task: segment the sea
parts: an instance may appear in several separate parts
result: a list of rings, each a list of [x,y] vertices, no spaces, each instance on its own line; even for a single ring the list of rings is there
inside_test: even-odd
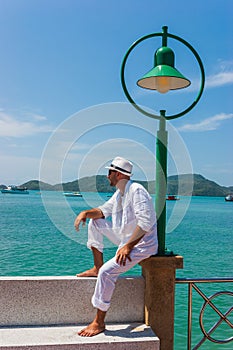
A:
[[[92,254],[86,247],[87,227],[81,227],[80,231],[76,232],[73,225],[76,215],[82,210],[100,205],[112,195],[108,193],[82,193],[83,197],[65,197],[62,192],[42,191],[31,191],[28,195],[18,194],[0,194],[0,276],[71,276],[92,266]],[[233,277],[233,202],[226,202],[223,197],[180,197],[179,201],[167,201],[167,224],[166,245],[168,250],[184,257],[184,268],[176,271],[176,278],[214,278]],[[227,291],[227,294],[220,294],[213,297],[212,301],[224,314],[228,312],[227,319],[231,322],[222,321],[220,325],[211,335],[212,339],[222,340],[233,339],[233,330],[229,323],[233,324],[233,283],[195,283],[208,298],[218,292]],[[175,350],[187,349],[187,334],[188,284],[176,284],[175,307]],[[194,289],[193,293],[192,348],[204,337],[199,325],[200,311],[203,307],[204,301]],[[203,321],[204,327],[207,331],[219,320],[219,316],[208,304],[204,306]],[[233,349],[233,341],[220,344],[206,340],[200,349],[213,349],[228,350]],[[116,248],[106,241],[106,248],[104,254],[106,260],[114,256]],[[126,274],[131,275],[141,275],[141,266],[136,266]]]

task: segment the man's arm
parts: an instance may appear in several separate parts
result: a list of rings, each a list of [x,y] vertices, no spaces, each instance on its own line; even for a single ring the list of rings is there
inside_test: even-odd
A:
[[[80,212],[78,216],[77,216],[75,221],[74,224],[76,230],[79,231],[79,227],[81,222],[82,222],[82,225],[85,226],[86,220],[87,218],[94,219],[103,218],[104,216],[102,212],[99,208],[94,208],[92,209],[91,209]]]
[[[123,247],[119,249],[116,255],[116,262],[120,264],[121,265],[125,265],[127,259],[131,262],[130,253],[133,248],[141,239],[145,234],[146,232],[140,228],[141,227],[137,225],[132,235],[129,240]]]

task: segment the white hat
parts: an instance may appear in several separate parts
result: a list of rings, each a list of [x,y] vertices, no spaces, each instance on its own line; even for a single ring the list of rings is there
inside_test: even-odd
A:
[[[125,175],[132,176],[132,170],[133,164],[129,161],[121,157],[115,157],[110,166],[109,166],[104,167],[111,170],[113,170],[117,171]]]

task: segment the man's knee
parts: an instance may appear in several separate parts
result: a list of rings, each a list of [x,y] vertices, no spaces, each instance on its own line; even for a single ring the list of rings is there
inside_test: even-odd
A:
[[[101,229],[102,226],[103,228],[103,220],[106,220],[101,218],[99,219],[90,219],[88,226],[89,229],[94,228],[96,230]]]
[[[105,284],[106,283],[113,285],[115,284],[116,277],[114,273],[113,275],[111,272],[111,269],[107,268],[105,263],[99,270],[98,274],[98,278],[101,282]]]

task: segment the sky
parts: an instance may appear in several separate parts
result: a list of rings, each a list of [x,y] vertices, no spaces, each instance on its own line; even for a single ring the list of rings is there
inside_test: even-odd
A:
[[[231,0],[162,1],[146,0],[0,0],[0,184],[21,184],[33,179],[38,179],[52,184],[71,181],[81,177],[107,173],[105,167],[116,156],[128,157],[134,164],[134,179],[152,179],[155,175],[155,148],[158,120],[150,118],[139,112],[129,103],[123,90],[120,73],[125,54],[135,41],[151,33],[162,33],[162,26],[168,26],[168,32],[188,42],[200,56],[205,72],[205,87],[201,98],[192,110],[181,117],[167,121],[168,139],[168,175],[192,172],[203,176],[223,186],[233,186],[233,104],[232,100],[233,66],[232,24],[233,4]],[[124,75],[129,94],[138,105],[158,116],[160,109],[166,109],[166,115],[174,115],[186,109],[195,100],[200,88],[201,77],[198,62],[190,49],[178,40],[168,37],[168,45],[175,53],[175,66],[192,82],[188,88],[163,94],[142,89],[136,85],[137,80],[152,68],[154,52],[161,46],[161,35],[144,40],[131,51],[125,67]]]

